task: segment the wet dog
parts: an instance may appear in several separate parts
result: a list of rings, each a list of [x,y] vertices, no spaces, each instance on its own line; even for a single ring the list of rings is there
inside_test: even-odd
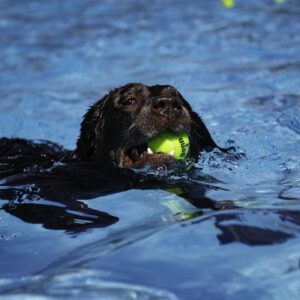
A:
[[[84,116],[79,137],[75,151],[66,150],[54,143],[47,141],[30,141],[22,139],[0,138],[0,199],[6,203],[0,208],[26,222],[43,224],[44,228],[77,231],[86,230],[91,227],[99,227],[108,226],[118,221],[118,217],[90,208],[81,201],[134,188],[139,189],[165,189],[169,191],[176,190],[176,194],[200,209],[209,208],[217,210],[233,206],[207,198],[204,194],[210,189],[217,189],[216,185],[212,186],[202,181],[213,182],[211,178],[203,178],[194,170],[185,171],[195,180],[174,180],[167,175],[162,177],[146,172],[136,172],[132,169],[166,166],[168,170],[175,170],[180,162],[170,155],[147,153],[147,142],[161,132],[168,129],[176,133],[186,132],[189,136],[190,144],[188,157],[197,160],[201,150],[210,151],[215,148],[226,151],[216,145],[202,120],[183,97],[174,87],[166,85],[147,86],[142,84],[131,83],[113,90],[92,106]]]
[[[169,85],[160,85],[148,86],[138,83],[131,83],[114,89],[93,105],[84,116],[75,152],[68,151],[51,142],[34,143],[21,139],[0,139],[0,156],[2,163],[10,163],[13,156],[14,168],[20,163],[22,168],[32,163],[43,162],[43,165],[51,164],[55,161],[74,161],[89,162],[93,165],[108,168],[116,168],[138,169],[146,166],[153,167],[166,166],[171,169],[180,163],[173,156],[160,153],[148,153],[148,141],[165,130],[170,130],[176,133],[186,132],[189,137],[189,148],[188,157],[197,161],[201,150],[210,151],[217,148],[225,153],[229,150],[217,146],[203,122],[196,112],[194,112],[189,104],[175,88]]]
[[[83,161],[91,161],[105,167],[138,168],[149,166],[155,167],[163,165],[171,167],[176,165],[178,162],[173,156],[159,153],[157,154],[148,153],[147,146],[148,141],[160,133],[168,129],[176,133],[180,133],[184,132],[188,133],[190,141],[190,146],[188,157],[197,160],[201,150],[210,151],[215,148],[225,151],[227,150],[217,146],[203,122],[196,112],[194,112],[189,104],[175,88],[169,85],[160,85],[148,86],[138,83],[131,83],[115,89],[110,92],[92,106],[85,115],[81,127],[80,135],[77,144],[76,156]]]

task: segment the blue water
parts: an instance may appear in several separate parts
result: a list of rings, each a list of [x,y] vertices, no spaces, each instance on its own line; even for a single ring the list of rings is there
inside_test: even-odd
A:
[[[133,0],[73,1],[0,1],[0,50],[1,54],[0,75],[0,136],[51,140],[69,149],[74,149],[82,116],[89,106],[112,88],[128,82],[141,82],[147,84],[171,84],[176,86],[193,107],[203,118],[214,138],[221,146],[234,144],[246,156],[237,161],[213,153],[203,154],[196,167],[205,177],[212,176],[220,181],[214,184],[222,189],[209,189],[206,196],[217,201],[230,200],[241,208],[221,211],[204,210],[201,216],[190,219],[185,216],[198,210],[182,198],[166,190],[156,189],[141,190],[135,189],[82,201],[91,207],[119,217],[120,221],[106,228],[94,228],[82,233],[45,229],[42,225],[27,223],[0,209],[0,294],[9,298],[69,299],[211,299],[299,299],[300,289],[300,95],[300,1],[287,0],[281,4],[271,0],[237,1],[234,8],[226,9],[217,1],[153,1],[149,2]]]

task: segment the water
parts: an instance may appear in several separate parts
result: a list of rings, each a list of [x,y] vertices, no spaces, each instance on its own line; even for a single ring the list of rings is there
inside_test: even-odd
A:
[[[146,84],[166,83],[175,85],[203,118],[213,136],[220,146],[233,144],[239,153],[246,153],[240,160],[233,160],[217,154],[204,154],[197,165],[199,175],[190,177],[208,185],[204,195],[220,204],[229,201],[242,208],[216,211],[209,208],[198,208],[167,189],[157,188],[123,190],[117,193],[76,198],[95,210],[103,211],[119,219],[110,226],[101,228],[93,226],[82,232],[45,229],[40,221],[34,224],[0,210],[0,294],[9,299],[27,298],[48,299],[78,299],[84,296],[100,299],[298,299],[300,291],[299,277],[300,215],[300,105],[300,3],[296,0],[279,4],[274,1],[238,1],[234,9],[224,9],[218,1],[154,1],[147,3],[134,0],[119,1],[107,0],[99,2],[75,0],[71,2],[11,1],[0,1],[1,52],[0,79],[0,136],[51,140],[69,149],[74,149],[82,116],[86,109],[109,89],[128,82],[142,82]],[[25,204],[46,204],[60,206],[44,199],[36,200],[24,199]],[[219,181],[208,182],[213,177]]]

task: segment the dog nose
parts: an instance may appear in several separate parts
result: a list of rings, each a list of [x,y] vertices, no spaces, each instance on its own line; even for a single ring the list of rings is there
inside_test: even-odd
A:
[[[182,105],[179,99],[166,97],[164,98],[155,98],[153,101],[153,108],[154,112],[163,116],[168,117],[177,117],[181,114],[182,110]]]

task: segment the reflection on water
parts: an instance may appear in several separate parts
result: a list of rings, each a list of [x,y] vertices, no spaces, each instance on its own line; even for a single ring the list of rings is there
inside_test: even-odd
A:
[[[1,26],[0,105],[0,136],[54,141],[68,150],[74,148],[82,115],[90,105],[111,88],[129,82],[142,82],[147,84],[168,83],[177,87],[201,116],[219,145],[236,146],[238,159],[218,153],[203,153],[195,169],[183,174],[143,174],[98,170],[89,166],[71,164],[62,158],[73,154],[51,143],[41,143],[33,151],[31,142],[22,146],[22,155],[4,158],[5,154],[1,153],[0,172],[0,256],[0,293],[15,298],[38,295],[56,298],[78,298],[88,294],[91,298],[125,299],[297,299],[300,291],[299,279],[300,121],[299,113],[300,11],[299,1],[292,0],[279,4],[274,1],[236,1],[234,9],[226,9],[217,1],[173,1],[172,5],[163,1],[155,1],[148,4],[133,0],[118,2],[109,0],[100,2],[84,1],[61,2],[19,1],[0,3]]]

